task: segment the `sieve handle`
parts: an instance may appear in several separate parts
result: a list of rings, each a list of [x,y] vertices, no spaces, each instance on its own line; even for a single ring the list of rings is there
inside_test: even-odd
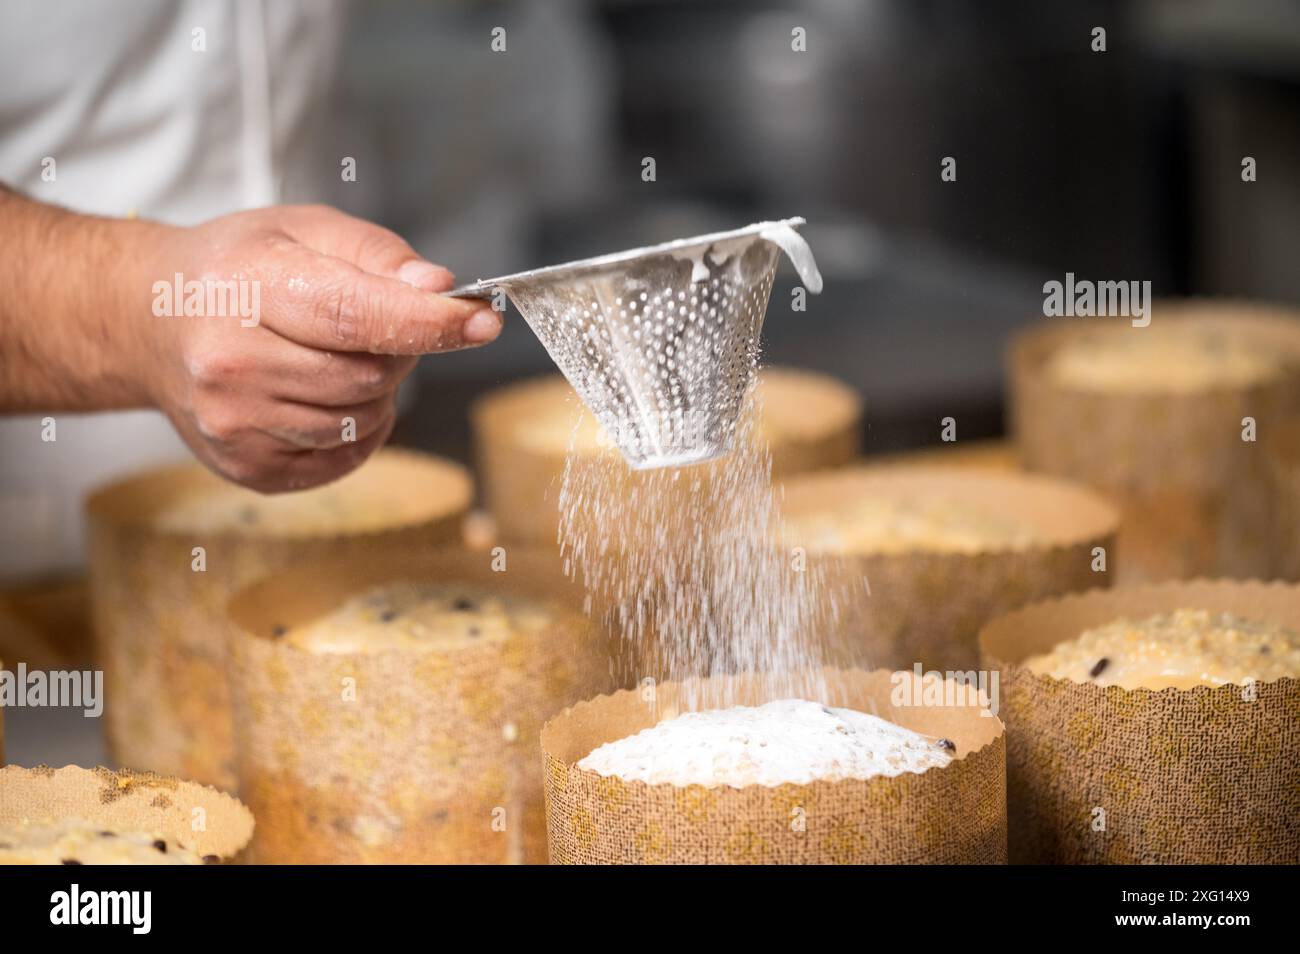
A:
[[[813,294],[820,294],[823,289],[823,281],[808,243],[792,226],[789,222],[777,222],[760,231],[760,237],[778,246],[790,259],[807,290]],[[803,224],[801,219],[798,224]]]
[[[440,294],[446,297],[465,299],[491,300],[494,296],[497,286],[479,283],[462,286]]]

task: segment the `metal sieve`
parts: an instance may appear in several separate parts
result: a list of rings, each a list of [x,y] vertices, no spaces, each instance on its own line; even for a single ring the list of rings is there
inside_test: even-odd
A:
[[[780,251],[788,254],[809,293],[821,293],[822,281],[807,242],[795,231],[805,220],[792,218],[479,281],[447,293],[453,296],[491,299],[499,288],[513,302],[554,361],[634,470],[685,465],[711,460],[730,451],[746,393],[758,364],[759,338]]]

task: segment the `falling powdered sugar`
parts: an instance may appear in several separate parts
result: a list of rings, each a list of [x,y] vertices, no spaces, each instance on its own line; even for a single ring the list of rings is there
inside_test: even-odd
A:
[[[618,741],[603,744],[577,763],[577,767],[600,775],[655,784],[719,786],[778,785],[892,776],[946,766],[953,759],[946,744],[872,715],[801,700],[786,699],[755,706],[686,713]]]
[[[827,561],[811,564],[799,549],[788,545],[771,479],[771,453],[760,432],[758,398],[751,385],[730,455],[691,467],[631,471],[618,454],[569,454],[560,491],[560,544],[566,572],[586,586],[588,610],[614,633],[620,652],[615,672],[625,684],[650,678],[685,682],[683,702],[687,709],[722,708],[735,704],[725,681],[697,678],[734,673],[759,673],[768,678],[772,697],[825,698],[823,667],[829,663],[827,635],[833,633],[853,583],[840,578]]]

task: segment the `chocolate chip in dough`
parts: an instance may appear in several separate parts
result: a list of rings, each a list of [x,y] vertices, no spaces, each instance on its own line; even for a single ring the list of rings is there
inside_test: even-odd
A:
[[[162,853],[167,853],[167,842],[161,839],[157,839],[152,844],[155,849]]]
[[[950,740],[946,738],[941,738],[937,740],[936,745],[940,748],[950,752],[956,752],[956,745]]]
[[[463,612],[467,611],[471,611],[476,607],[473,601],[464,597],[457,597],[452,605],[454,610]]]
[[[206,865],[216,864],[220,862],[220,856],[213,854],[202,855],[202,862]]]
[[[1109,664],[1109,659],[1104,657],[1099,659],[1090,670],[1090,677],[1095,679],[1106,669]]]
[[[390,622],[397,618],[398,614],[396,610],[391,609],[387,609],[382,611],[379,617],[380,621],[385,623]]]
[[[271,630],[271,635],[275,638],[283,637],[287,632],[287,626],[280,624],[275,624]]]
[[[61,864],[66,865],[83,865],[83,862],[77,859],[73,858],[66,858],[61,860]]]

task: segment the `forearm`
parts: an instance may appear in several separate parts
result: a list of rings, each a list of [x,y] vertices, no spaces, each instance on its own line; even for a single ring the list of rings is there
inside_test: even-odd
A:
[[[0,186],[0,412],[63,410],[75,411],[146,406],[152,403],[147,377],[150,340],[149,280],[143,252],[165,226],[141,221],[109,219],[80,215],[25,198]]]
[[[454,285],[452,273],[421,258],[402,238],[387,230],[323,206],[281,206],[238,212],[187,228],[79,215],[26,199],[0,187],[0,412],[82,410],[154,406],[164,412],[201,461],[236,482],[267,492],[313,487],[349,472],[385,441],[394,423],[396,390],[421,354],[484,345],[501,329],[500,315],[486,305],[439,295]]]

